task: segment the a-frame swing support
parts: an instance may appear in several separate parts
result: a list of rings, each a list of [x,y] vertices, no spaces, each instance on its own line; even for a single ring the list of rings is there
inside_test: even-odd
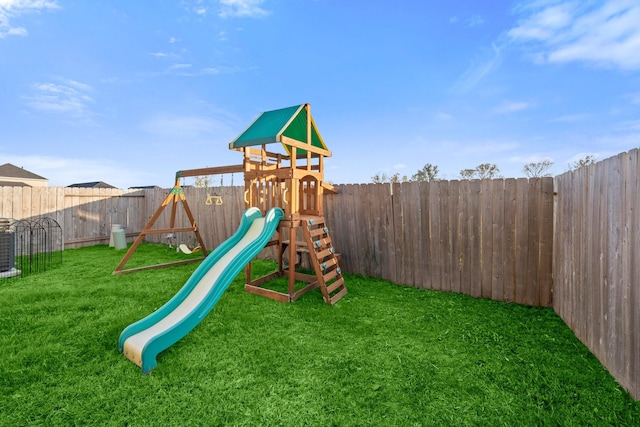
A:
[[[174,186],[154,214],[134,241],[112,274],[123,274],[142,270],[155,269],[201,261],[208,253],[205,245],[199,231],[198,226],[188,204],[183,190],[180,183],[181,178],[208,175],[243,172],[243,165],[228,166],[182,170],[177,172]],[[202,253],[202,257],[193,258],[174,262],[124,269],[125,266],[140,244],[148,234],[161,234],[176,233],[178,232],[193,232],[201,248]],[[175,223],[176,215],[178,204],[182,204],[191,227],[186,227],[176,228]],[[154,229],[153,226],[163,212],[171,204],[171,210],[169,228],[158,229]]]

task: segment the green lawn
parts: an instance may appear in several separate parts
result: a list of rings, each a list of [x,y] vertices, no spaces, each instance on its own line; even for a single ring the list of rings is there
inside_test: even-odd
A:
[[[125,252],[104,245],[65,251],[61,267],[20,279],[0,279],[0,426],[44,425],[152,425],[156,426],[223,425],[348,426],[497,425],[640,425],[640,402],[634,402],[550,308],[534,308],[398,286],[384,281],[347,275],[349,294],[332,308],[323,303],[319,290],[312,291],[293,304],[284,304],[243,292],[243,272],[199,326],[179,342],[158,356],[158,367],[148,376],[117,351],[119,332],[166,302],[184,283],[197,264],[115,276],[111,274]],[[143,245],[136,254],[143,260],[172,259],[183,256],[156,245]],[[254,262],[254,270],[268,271],[274,266],[267,262]]]

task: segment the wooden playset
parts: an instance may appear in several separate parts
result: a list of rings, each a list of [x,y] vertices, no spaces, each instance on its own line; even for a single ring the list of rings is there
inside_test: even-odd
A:
[[[174,187],[131,246],[113,274],[117,274],[149,268],[158,268],[203,259],[199,258],[174,263],[124,270],[123,267],[147,234],[193,231],[205,257],[207,252],[180,185],[180,178],[208,175],[240,172],[244,174],[244,195],[245,209],[256,206],[264,213],[274,207],[280,207],[285,213],[272,240],[266,246],[277,246],[278,270],[261,278],[252,278],[251,263],[247,263],[245,287],[246,291],[284,302],[293,302],[309,290],[319,287],[326,303],[332,305],[348,292],[338,263],[339,257],[334,248],[323,213],[323,191],[335,192],[335,188],[324,181],[324,158],[332,156],[319,133],[312,117],[309,103],[286,108],[264,112],[236,138],[229,144],[229,148],[243,153],[243,165],[186,170],[177,172]],[[151,228],[162,212],[170,203],[172,207],[169,229],[155,229]],[[176,207],[180,202],[183,206],[191,225],[185,228],[174,228]],[[266,283],[282,276],[288,277],[288,293],[277,291],[264,287]],[[315,274],[307,274],[296,270],[297,261],[304,253],[308,254]],[[285,153],[277,153],[266,149],[274,144],[283,148]],[[296,283],[305,283],[303,287],[296,289]]]

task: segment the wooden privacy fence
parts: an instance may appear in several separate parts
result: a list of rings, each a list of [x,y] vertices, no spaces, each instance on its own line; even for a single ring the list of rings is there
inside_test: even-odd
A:
[[[338,194],[325,195],[325,213],[336,248],[341,252],[344,271],[383,278],[401,284],[428,289],[459,292],[474,296],[533,305],[551,305],[553,217],[553,178],[529,179],[420,182],[393,184],[340,185]],[[121,190],[108,189],[2,187],[0,195],[0,216],[17,219],[47,215],[57,220],[62,227],[65,248],[108,243],[112,224],[122,224],[130,241],[138,234],[166,197],[168,189],[143,190],[125,193]],[[227,187],[222,189],[184,188],[185,194],[207,248],[213,248],[232,235],[239,223],[240,215],[244,207],[242,187]],[[166,209],[153,227],[158,229],[169,228],[170,209]],[[188,223],[184,211],[177,208],[176,227]],[[187,242],[191,233],[179,233],[175,243]],[[150,241],[163,242],[165,235],[148,235]]]
[[[341,266],[347,271],[384,278],[396,283],[428,289],[459,292],[474,296],[533,305],[550,306],[552,299],[553,178],[524,179],[420,182],[390,184],[338,185],[339,193],[325,197],[326,215],[336,247],[342,254]]]
[[[524,179],[474,180],[352,185],[338,185],[339,193],[325,195],[325,213],[336,248],[341,252],[344,271],[383,278],[401,284],[436,290],[460,292],[474,296],[533,305],[549,306],[552,300],[553,178]],[[127,192],[117,189],[96,189],[41,187],[0,187],[0,217],[19,219],[41,216],[51,216],[62,225],[65,248],[108,243],[112,224],[122,224],[130,241],[138,234],[166,197],[169,189],[156,189]],[[232,235],[238,225],[244,205],[243,189],[237,186],[220,188],[184,188],[185,195],[207,247],[213,248]],[[169,227],[170,209],[166,209],[153,227],[160,229]],[[186,214],[178,207],[175,225],[187,224]],[[190,233],[179,233],[175,243],[187,243]],[[164,235],[149,235],[148,240],[163,243]]]
[[[47,216],[52,218],[60,224],[63,230],[62,237],[65,248],[70,248],[109,243],[112,224],[123,225],[129,242],[137,235],[160,205],[170,189],[156,189],[125,192],[120,189],[103,189],[52,187],[0,187],[0,218],[26,219]],[[216,199],[213,189],[191,188],[185,189],[190,207],[201,230],[205,233],[207,246],[214,248],[233,233],[238,225],[241,212],[243,208],[242,190],[239,186],[215,190]],[[155,225],[159,228],[168,228],[170,210],[166,210]],[[177,223],[186,222],[186,215],[181,211],[177,211]],[[166,242],[163,235],[149,236],[149,241]],[[181,240],[186,243],[189,238],[185,233],[176,237],[178,244]]]
[[[554,309],[582,341],[630,394],[636,399],[640,399],[640,150],[636,149],[556,177],[558,195],[557,199],[554,268]]]

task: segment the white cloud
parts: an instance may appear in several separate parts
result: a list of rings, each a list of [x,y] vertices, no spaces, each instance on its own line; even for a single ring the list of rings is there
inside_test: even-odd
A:
[[[481,25],[485,22],[484,18],[482,16],[475,14],[477,15],[473,15],[468,18],[464,20],[464,24],[469,27],[473,27]],[[449,18],[449,23],[452,24],[456,24],[461,21],[460,20],[457,16],[453,16]]]
[[[221,66],[215,67],[206,67],[190,71],[192,68],[192,64],[174,64],[167,69],[167,73],[174,73],[180,76],[193,77],[209,75],[214,75],[226,73],[232,73],[240,70],[238,68]]]
[[[625,131],[640,131],[640,119],[636,120],[632,120],[623,122],[618,125],[618,130]]]
[[[533,55],[538,61],[551,63],[586,62],[600,67],[633,70],[640,70],[640,3],[636,0],[607,0],[602,2],[572,1],[536,1],[522,2],[516,10],[522,17],[517,26],[507,32],[507,36],[510,40],[524,45],[534,51]]]
[[[509,102],[505,102],[499,106],[494,109],[494,113],[495,112],[502,114],[506,114],[521,111],[533,107],[533,104],[525,102],[519,101],[511,101]]]
[[[492,50],[483,52],[484,58],[479,61],[474,61],[470,66],[455,84],[453,88],[455,92],[465,93],[472,89],[477,84],[495,69],[498,67],[501,61],[501,49],[496,45],[492,43]]]
[[[84,116],[88,114],[88,104],[94,101],[89,94],[93,89],[89,85],[69,79],[65,79],[58,83],[33,83],[31,86],[32,94],[24,97],[27,105],[36,110],[47,112],[71,114],[77,116]]]
[[[636,105],[640,105],[640,92],[636,92],[638,93],[633,93],[627,94],[627,98],[629,99],[631,103]]]
[[[42,10],[51,9],[56,9],[60,7],[55,0],[0,0],[0,39],[13,35],[24,36],[28,34],[27,30],[23,27],[15,27],[11,22],[12,19],[20,15],[30,13],[37,13]]]
[[[439,112],[436,114],[436,118],[437,120],[446,121],[450,120],[454,117],[452,115],[444,112]]]
[[[192,64],[182,63],[175,63],[177,64],[173,64],[168,68],[171,70],[175,70],[188,69],[192,67]]]
[[[221,7],[219,14],[219,16],[223,18],[236,17],[244,17],[259,18],[267,16],[270,12],[262,8],[261,5],[264,0],[219,0]]]
[[[550,120],[553,122],[564,123],[574,123],[583,122],[591,118],[593,116],[590,114],[566,114],[568,115],[564,115],[556,117]]]
[[[465,21],[466,25],[470,27],[478,26],[483,24],[486,21],[479,15],[473,15]]]

